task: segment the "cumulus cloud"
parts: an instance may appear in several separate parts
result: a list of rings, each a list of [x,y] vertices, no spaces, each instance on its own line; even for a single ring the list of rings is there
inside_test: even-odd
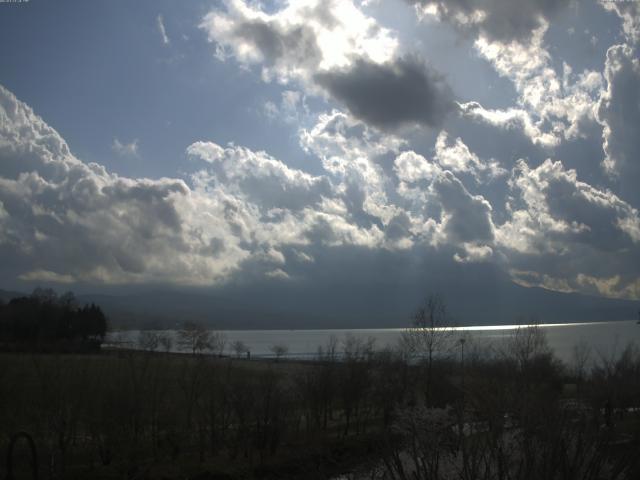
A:
[[[506,175],[507,171],[495,160],[484,162],[458,137],[451,144],[447,132],[441,131],[437,138],[435,148],[435,158],[442,167],[449,169],[456,173],[467,173],[473,176],[477,181],[481,178],[485,180],[489,180]]]
[[[602,89],[603,79],[599,72],[588,70],[576,73],[568,63],[562,63],[560,70],[554,64],[544,41],[551,20],[568,5],[570,1],[551,2],[544,0],[457,0],[451,1],[429,0],[407,0],[415,6],[419,17],[429,16],[448,22],[464,35],[473,39],[475,49],[480,56],[489,62],[500,76],[507,78],[512,82],[518,95],[517,105],[507,109],[494,109],[485,107],[474,101],[459,104],[463,116],[504,129],[517,129],[530,138],[533,143],[546,148],[556,147],[564,140],[570,140],[587,136],[587,126],[595,121],[595,104]]]
[[[196,142],[188,147],[187,154],[211,164],[209,169],[199,171],[194,177],[198,184],[213,188],[223,184],[227,190],[235,196],[244,198],[265,208],[285,208],[291,210],[297,210],[321,204],[323,197],[333,197],[332,186],[326,177],[313,176],[299,170],[292,169],[264,152],[254,152],[248,149],[232,145],[224,148],[212,142]]]
[[[637,206],[640,205],[640,189],[637,184],[640,179],[640,142],[637,137],[640,126],[640,62],[637,55],[637,50],[627,45],[616,45],[608,48],[605,69],[605,75],[607,82],[607,89],[603,92],[598,105],[598,120],[603,126],[603,148],[605,153],[604,166],[606,171],[615,177],[619,181],[622,195]]]
[[[0,87],[0,201],[3,206],[1,221],[3,257],[10,258],[25,280],[76,281],[103,283],[132,283],[147,282],[195,284],[220,282],[250,254],[240,246],[228,224],[223,222],[206,222],[207,215],[198,214],[204,209],[215,213],[214,202],[193,192],[181,179],[132,179],[111,174],[101,166],[93,163],[85,164],[71,154],[65,141],[27,106],[5,89]]]
[[[219,57],[224,58],[231,54],[240,62],[247,65],[261,64],[264,78],[275,78],[285,83],[295,79],[305,81],[318,71],[325,71],[349,65],[354,57],[367,59],[379,63],[390,60],[397,47],[397,41],[387,29],[380,27],[374,19],[365,15],[352,1],[329,1],[287,2],[276,12],[269,14],[250,2],[242,0],[226,0],[223,9],[213,10],[205,16],[200,26],[207,33],[209,40],[216,43]]]
[[[434,16],[453,25],[457,29],[466,34],[481,35],[492,41],[507,42],[516,41],[524,44],[529,40],[536,29],[553,18],[569,4],[570,0],[551,1],[547,0],[406,0],[410,3],[414,4],[419,15],[423,16],[427,15]]]
[[[334,174],[346,174],[348,167],[357,163],[362,160],[370,160],[375,161],[389,154],[398,152],[408,143],[404,139],[392,133],[384,133],[369,127],[364,123],[339,110],[335,110],[319,115],[315,125],[311,128],[302,128],[299,133],[301,147],[306,151],[315,155],[322,160],[324,169]]]
[[[402,182],[415,183],[421,180],[431,181],[437,175],[441,173],[441,168],[434,162],[429,162],[424,156],[420,155],[413,151],[403,151],[395,160],[395,170],[398,177]]]
[[[494,227],[492,219],[492,207],[482,195],[472,195],[458,178],[452,172],[414,152],[408,151],[397,156],[395,160],[395,169],[399,179],[398,191],[400,195],[410,202],[410,208],[416,219],[416,230],[420,232],[424,241],[436,247],[445,245],[457,248],[454,259],[461,261],[484,260],[491,256],[494,237]]]
[[[584,136],[584,124],[595,121],[595,111],[594,106],[601,92],[603,81],[602,76],[599,72],[588,70],[578,73],[574,73],[570,65],[563,63],[560,76],[552,65],[551,56],[544,45],[544,37],[549,25],[544,22],[538,29],[532,32],[531,40],[525,45],[515,41],[504,43],[481,36],[477,38],[474,45],[479,54],[492,64],[498,74],[511,80],[519,96],[518,101],[521,107],[504,110],[487,110],[475,102],[461,105],[463,113],[470,117],[483,120],[493,125],[508,128],[517,126],[537,144],[547,147],[554,147],[564,140],[570,140]]]
[[[439,133],[430,158],[410,149],[407,142],[395,134],[381,131],[345,112],[336,110],[320,115],[315,125],[299,130],[300,145],[320,162],[323,172],[315,175],[292,167],[266,153],[231,144],[223,146],[211,141],[195,142],[186,148],[196,171],[185,180],[130,178],[114,175],[98,164],[80,162],[71,152],[62,137],[3,87],[0,91],[0,256],[23,281],[113,283],[168,283],[208,285],[245,280],[282,282],[312,274],[336,252],[354,248],[391,255],[421,251],[433,257],[444,256],[461,264],[492,262],[502,266],[518,283],[628,297],[638,283],[637,273],[640,220],[638,211],[614,193],[581,182],[576,172],[550,160],[534,168],[521,160],[509,178],[510,196],[507,200],[507,220],[497,224],[492,204],[475,188],[478,180],[505,172],[472,151],[461,138]]]
[[[628,42],[632,44],[640,42],[640,5],[634,1],[621,1],[599,0],[600,5],[605,9],[616,13],[622,19],[622,30]]]
[[[458,178],[448,171],[444,171],[434,182],[431,187],[441,202],[443,213],[440,229],[435,239],[435,243],[459,244],[463,245],[470,244],[476,245],[492,243],[494,236],[494,229],[491,217],[491,205],[480,195],[471,195]]]
[[[510,183],[513,195],[507,204],[511,219],[496,228],[496,240],[501,249],[506,249],[511,269],[519,283],[536,284],[558,290],[583,291],[585,284],[580,279],[590,278],[604,280],[619,274],[618,296],[625,296],[628,292],[627,287],[638,281],[637,269],[640,217],[637,210],[610,191],[597,189],[579,180],[576,171],[565,169],[561,162],[548,159],[535,169],[530,167],[521,160],[512,173]],[[589,282],[592,287],[599,282]],[[600,294],[612,294],[603,290]],[[559,284],[566,285],[560,290]]]
[[[617,248],[630,245],[637,241],[635,229],[630,226],[638,224],[638,211],[611,192],[599,190],[583,182],[579,181],[575,170],[566,170],[560,161],[552,161],[549,159],[533,170],[521,160],[514,171],[510,186],[520,193],[520,199],[526,208],[512,210],[514,223],[509,226],[510,230],[516,237],[506,236],[507,243],[518,249],[530,252],[539,252],[546,250],[557,252],[563,251],[564,247],[553,242],[557,235],[561,242],[566,238],[602,248]],[[512,241],[516,238],[527,241]]]
[[[322,162],[323,168],[333,180],[344,199],[345,206],[354,221],[361,225],[376,224],[380,227],[387,224],[398,214],[398,210],[388,196],[396,189],[389,175],[393,158],[407,142],[393,134],[380,132],[342,112],[335,110],[319,116],[317,123],[311,129],[302,129],[299,133],[301,146],[305,151],[318,157]],[[402,245],[408,244],[403,240]]]
[[[175,179],[133,179],[114,175],[98,164],[85,164],[72,155],[63,139],[12,94],[2,88],[1,133],[0,223],[3,255],[8,252],[20,269],[20,279],[66,282],[129,283],[149,282],[195,284],[216,284],[240,274],[284,278],[289,260],[314,259],[319,249],[347,245],[374,248],[409,248],[421,234],[414,224],[426,221],[386,197],[393,184],[374,154],[387,155],[402,147],[399,139],[384,145],[386,136],[336,111],[322,118],[313,131],[304,133],[306,145],[330,165],[332,157],[340,158],[344,166],[319,177],[291,168],[265,153],[233,145],[223,147],[212,142],[197,142],[188,147],[186,152],[203,166],[186,181]],[[471,235],[455,217],[465,210],[456,206],[444,183],[438,189],[448,216],[441,229],[467,242]]]
[[[481,122],[506,130],[519,131],[525,135],[535,144],[546,148],[550,148],[559,145],[559,140],[554,134],[547,132],[543,132],[533,120],[527,111],[521,108],[511,108],[503,110],[495,109],[486,109],[479,102],[470,101],[459,105],[462,116],[477,121]]]
[[[231,55],[244,66],[260,65],[263,79],[267,81],[274,79],[285,84],[296,82],[312,94],[329,96],[348,108],[352,115],[376,127],[391,130],[407,125],[437,126],[454,107],[451,91],[443,77],[418,58],[398,55],[398,41],[392,33],[367,16],[351,1],[333,1],[287,2],[277,13],[269,14],[243,0],[230,0],[225,3],[226,11],[215,10],[206,15],[200,27],[207,32],[209,40],[216,43],[218,58],[224,59]],[[268,110],[273,113],[275,104],[268,104]]]
[[[358,245],[373,247],[384,244],[384,234],[379,225],[358,226],[349,207],[351,191],[344,185],[334,186],[327,176],[314,176],[289,167],[265,153],[231,145],[223,147],[212,142],[197,142],[188,147],[187,153],[204,165],[186,181],[175,179],[135,179],[117,176],[96,163],[85,164],[72,155],[63,139],[28,107],[3,88],[0,92],[0,232],[0,247],[3,257],[11,258],[23,280],[42,280],[62,282],[217,284],[239,275],[253,275],[283,278],[287,261],[282,251],[296,246],[295,258],[313,258],[313,253],[305,250],[314,246]]]

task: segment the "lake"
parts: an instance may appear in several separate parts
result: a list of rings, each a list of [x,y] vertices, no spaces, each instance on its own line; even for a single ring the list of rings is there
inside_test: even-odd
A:
[[[348,333],[363,339],[375,338],[375,349],[381,349],[396,344],[404,329],[392,329],[322,329],[312,330],[223,330],[227,342],[226,353],[231,354],[230,344],[235,341],[242,341],[249,349],[253,358],[263,358],[274,357],[270,349],[274,345],[285,345],[288,349],[288,358],[311,358],[316,355],[319,345],[325,345],[333,335],[338,338],[338,350],[342,349],[340,343]],[[628,343],[632,341],[640,346],[640,325],[633,321],[552,324],[540,325],[546,335],[549,345],[557,356],[564,361],[570,361],[574,346],[581,342],[589,346],[593,357],[603,356],[609,358],[619,355]],[[452,335],[459,338],[465,337],[470,340],[469,349],[473,343],[498,346],[514,333],[519,325],[497,325],[495,326],[476,326],[454,327]],[[108,345],[136,348],[136,343],[139,331],[111,332],[104,343]],[[175,341],[176,331],[170,330],[165,332],[174,337],[172,351],[180,351]]]

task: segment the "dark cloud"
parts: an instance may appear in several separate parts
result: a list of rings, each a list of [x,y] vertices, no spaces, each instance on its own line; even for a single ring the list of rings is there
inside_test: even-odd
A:
[[[462,183],[450,171],[444,171],[433,184],[433,188],[441,202],[444,210],[449,216],[445,227],[448,243],[453,244],[472,242],[492,242],[494,237],[491,219],[491,206],[480,196],[471,196]]]
[[[436,127],[442,124],[445,117],[454,107],[452,91],[442,76],[430,68],[422,61],[413,57],[402,57],[386,63],[380,64],[359,58],[348,68],[315,74],[315,81],[349,109],[352,114],[362,120],[381,129],[393,130],[405,125],[415,124]]]
[[[543,21],[547,21],[554,17],[568,5],[571,0],[405,0],[410,3],[425,6],[434,6],[439,16],[462,32],[474,34],[480,33],[492,40],[500,41],[506,43],[513,41],[525,42],[530,39],[532,32],[541,26]]]
[[[307,239],[314,244],[327,245],[336,243],[339,239],[330,222],[327,218],[321,216],[309,227],[305,233]]]
[[[393,217],[391,219],[386,226],[385,231],[386,238],[392,241],[399,240],[406,238],[410,236],[411,221],[406,212],[402,211]]]
[[[606,157],[604,165],[606,170],[613,175],[620,186],[620,193],[623,198],[633,203],[636,207],[640,206],[640,142],[638,135],[640,128],[640,63],[637,50],[625,45],[615,45],[608,50],[605,70],[605,74],[608,84],[607,90],[603,93],[598,106],[598,119],[604,126],[603,136],[604,142],[603,146]]]
[[[367,198],[367,193],[361,184],[353,182],[349,182],[346,186],[343,200],[353,222],[360,227],[369,228],[374,224],[382,227],[380,219],[366,211],[365,206],[365,202]]]
[[[510,270],[516,272],[515,277],[526,283],[556,290],[589,292],[601,295],[634,298],[639,284],[637,267],[640,256],[637,246],[640,239],[640,219],[637,211],[610,191],[599,190],[579,180],[575,170],[566,170],[560,161],[548,160],[533,170],[520,160],[511,180],[514,195],[510,200],[511,220],[498,227],[498,237],[503,247],[511,250],[507,252]]]
[[[302,64],[310,62],[316,63],[320,59],[321,54],[317,45],[314,32],[311,30],[301,26],[288,30],[282,30],[272,24],[258,21],[238,23],[234,34],[239,38],[249,42],[259,50],[267,65],[272,65],[281,60]]]
[[[228,3],[226,12],[215,10],[206,15],[201,25],[208,33],[209,39],[218,45],[218,53],[224,57],[229,53],[244,65],[261,64],[262,78],[268,81],[275,79],[285,84],[295,80],[313,94],[317,94],[322,90],[347,107],[353,115],[371,125],[387,130],[392,130],[407,124],[416,125],[439,126],[447,113],[454,107],[451,90],[442,76],[416,57],[399,57],[396,39],[373,19],[365,15],[355,4],[322,1],[289,3],[275,14],[267,14],[255,6],[242,0]]]

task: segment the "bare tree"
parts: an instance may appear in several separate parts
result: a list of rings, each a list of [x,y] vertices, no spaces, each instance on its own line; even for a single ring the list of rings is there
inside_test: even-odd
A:
[[[592,351],[590,346],[583,338],[579,342],[573,345],[569,366],[569,373],[573,376],[575,381],[579,384],[583,382],[587,374],[588,368],[591,361]]]
[[[234,352],[238,358],[240,357],[248,351],[248,348],[245,343],[240,340],[235,340],[237,341],[232,342],[231,347]]]
[[[271,352],[275,355],[276,359],[277,360],[286,355],[288,355],[287,354],[289,350],[288,346],[282,343],[278,343],[280,344],[275,344],[270,347]]]
[[[192,322],[185,322],[182,327],[178,332],[178,343],[181,348],[185,350],[191,351],[193,355],[201,353],[205,350],[210,350],[212,343],[212,334],[203,325]]]
[[[328,339],[326,344],[324,346],[320,345],[317,351],[317,356],[318,360],[326,362],[332,362],[336,361],[338,354],[337,350],[339,341],[336,335],[332,334]]]
[[[515,360],[520,371],[525,371],[531,364],[535,360],[541,357],[551,355],[551,351],[544,330],[540,327],[537,319],[532,318],[522,326],[518,327],[508,339],[505,348],[505,355]]]
[[[158,334],[158,339],[159,345],[164,349],[165,353],[169,353],[173,345],[173,339],[170,334],[166,333],[168,332],[164,332],[160,334]]]
[[[144,330],[139,332],[137,342],[139,348],[145,351],[152,352],[158,350],[160,337],[159,337],[158,333],[152,331]]]
[[[388,440],[388,447],[383,455],[383,460],[386,470],[386,478],[401,480],[415,479],[424,480],[443,480],[455,477],[446,473],[453,472],[451,467],[457,441],[454,431],[455,417],[449,409],[429,408],[417,408],[399,411],[397,419],[392,430],[392,435]]]
[[[431,395],[432,370],[434,358],[441,355],[450,349],[454,331],[449,324],[445,302],[439,294],[430,294],[416,311],[412,319],[412,325],[404,331],[401,343],[415,355],[425,360],[427,369],[425,381],[426,395],[428,401]]]
[[[366,339],[356,336],[349,332],[345,336],[342,342],[343,348],[343,367],[339,376],[339,387],[345,419],[343,435],[348,435],[353,419],[357,434],[359,430],[362,424],[362,418],[366,412],[366,402],[371,384],[372,359],[374,354],[375,338],[371,337]]]
[[[223,355],[227,343],[227,339],[225,334],[221,332],[211,332],[210,337],[209,348],[213,354],[219,357]]]

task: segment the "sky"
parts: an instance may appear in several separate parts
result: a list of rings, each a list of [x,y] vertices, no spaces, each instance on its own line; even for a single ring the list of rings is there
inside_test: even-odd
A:
[[[233,288],[235,292],[278,291],[280,296],[316,294],[324,305],[352,290],[377,301],[414,301],[427,290],[451,289],[461,281],[482,294],[511,284],[611,298],[640,300],[640,3],[636,1],[546,0],[318,0],[130,1],[33,0],[0,4],[0,288],[27,290],[38,285],[95,292],[167,287],[212,292]]]

